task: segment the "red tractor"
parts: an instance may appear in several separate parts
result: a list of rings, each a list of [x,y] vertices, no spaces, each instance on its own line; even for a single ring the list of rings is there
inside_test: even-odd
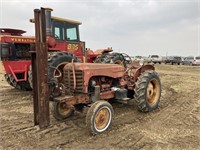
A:
[[[160,101],[161,91],[161,85],[159,77],[152,65],[145,65],[141,66],[132,64],[127,64],[127,68],[121,65],[113,64],[105,64],[83,63],[73,63],[73,62],[65,65],[63,69],[63,82],[54,83],[54,87],[58,87],[63,86],[56,91],[60,91],[60,96],[54,98],[54,107],[53,111],[54,117],[58,120],[64,120],[70,117],[74,114],[74,111],[79,111],[85,108],[89,108],[86,117],[86,123],[87,127],[91,132],[93,134],[97,134],[103,132],[108,129],[111,124],[113,115],[113,109],[111,103],[114,102],[118,102],[128,104],[135,102],[135,104],[140,111],[144,112],[148,112],[153,110],[157,108]]]
[[[115,53],[109,54],[105,53],[95,59],[96,64],[92,63],[81,63],[77,62],[76,58],[70,58],[71,62],[66,63],[66,59],[65,55],[58,53],[50,61],[49,71],[48,73],[50,77],[48,83],[49,88],[48,93],[44,90],[40,90],[46,88],[46,79],[41,82],[37,88],[37,90],[44,94],[51,94],[54,105],[53,113],[55,118],[59,120],[64,120],[73,115],[75,111],[79,111],[88,108],[88,111],[86,117],[86,123],[89,130],[94,134],[102,133],[108,129],[111,124],[114,111],[111,104],[113,102],[118,102],[126,104],[130,104],[134,102],[139,110],[143,112],[148,112],[157,108],[160,101],[161,91],[161,85],[159,77],[152,65],[145,65],[137,63],[137,64],[131,61],[130,57],[125,54],[119,54]],[[40,12],[38,9],[34,10],[36,16],[40,13],[40,17],[36,17],[36,25],[36,35],[43,35],[43,31],[40,30],[44,27],[43,21],[38,20],[43,20],[45,12],[43,7]],[[37,110],[48,110],[49,106],[48,100],[48,96],[46,97],[46,101],[41,101],[46,96],[42,95],[42,99],[34,99],[34,108],[40,103],[41,107],[37,107]],[[37,36],[36,41],[37,48],[36,51],[41,51],[44,49],[38,49],[38,44],[42,44],[39,36]],[[35,95],[39,97],[39,95],[34,88]],[[34,73],[38,75],[37,68]],[[50,113],[39,113],[48,115]],[[35,114],[36,119],[39,115]],[[37,62],[38,67],[38,59]]]
[[[50,79],[57,75],[59,71],[61,71],[66,63],[72,61],[72,58],[76,62],[87,62],[92,63],[99,55],[113,51],[110,49],[101,49],[94,52],[89,49],[85,49],[85,42],[80,41],[79,28],[80,22],[72,20],[55,17],[51,16],[52,9],[46,7],[46,27],[48,51],[49,59],[48,58],[49,64],[48,75]],[[30,68],[31,62],[31,58],[30,51],[31,47],[35,42],[35,37],[23,36],[21,35],[26,32],[22,30],[4,28],[0,28],[0,60],[4,66],[0,66],[5,69],[5,77],[8,83],[12,86],[23,90],[27,90],[31,89],[32,83],[32,72]],[[29,21],[34,22],[34,18]],[[99,58],[96,62],[99,62]]]

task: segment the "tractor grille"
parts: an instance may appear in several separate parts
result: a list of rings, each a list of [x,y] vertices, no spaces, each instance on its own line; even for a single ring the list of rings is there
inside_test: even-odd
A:
[[[73,90],[74,92],[79,93],[81,92],[82,94],[83,90],[83,71],[79,70],[75,70],[76,82],[76,87],[74,90],[74,84],[73,71],[71,70],[65,70],[64,72],[64,76],[65,84],[66,84],[65,86],[71,91]]]

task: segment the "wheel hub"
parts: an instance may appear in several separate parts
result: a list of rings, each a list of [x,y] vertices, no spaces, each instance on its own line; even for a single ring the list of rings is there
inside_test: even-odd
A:
[[[60,113],[60,114],[64,115],[69,113],[70,109],[67,105],[66,103],[60,103],[59,106],[58,110]]]
[[[147,98],[150,99],[152,98],[153,94],[154,90],[153,92],[153,87],[152,83],[150,83],[148,84],[147,93]]]
[[[96,116],[95,121],[96,127],[97,129],[101,129],[105,128],[109,120],[109,113],[107,109],[103,109],[99,111]]]
[[[151,105],[154,105],[157,101],[159,97],[160,93],[160,86],[157,80],[156,79],[152,79],[149,83],[147,87],[147,95],[146,95],[148,103]]]

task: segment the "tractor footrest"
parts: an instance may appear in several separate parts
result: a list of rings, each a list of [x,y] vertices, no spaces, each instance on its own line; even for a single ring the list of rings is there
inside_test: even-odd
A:
[[[130,99],[131,98],[121,98],[123,99],[118,99],[117,102],[125,104],[129,104],[128,103]]]
[[[75,97],[71,96],[58,96],[60,97],[56,97],[55,96],[54,101],[60,102],[58,101],[62,102],[66,101]]]
[[[121,100],[126,101],[130,100],[130,98],[124,98]]]

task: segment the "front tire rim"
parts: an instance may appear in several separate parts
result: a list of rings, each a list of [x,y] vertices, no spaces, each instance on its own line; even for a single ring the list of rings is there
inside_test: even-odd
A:
[[[63,116],[67,116],[71,111],[71,110],[67,105],[66,103],[62,102],[60,103],[58,103],[58,110],[59,114]]]
[[[94,126],[96,131],[101,132],[105,131],[109,126],[111,122],[112,118],[112,114],[110,109],[106,106],[105,106],[99,110],[96,114],[94,120]]]
[[[160,96],[160,86],[159,82],[155,79],[152,79],[148,84],[147,89],[147,93],[146,97],[148,102],[150,105],[154,105],[158,100]]]

